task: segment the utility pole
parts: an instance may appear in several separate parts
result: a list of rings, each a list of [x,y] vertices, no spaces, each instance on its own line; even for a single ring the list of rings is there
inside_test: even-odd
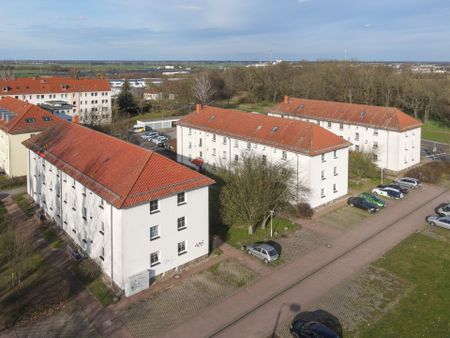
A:
[[[270,210],[270,218],[271,216],[270,225],[270,237],[273,237],[273,218],[274,210]]]

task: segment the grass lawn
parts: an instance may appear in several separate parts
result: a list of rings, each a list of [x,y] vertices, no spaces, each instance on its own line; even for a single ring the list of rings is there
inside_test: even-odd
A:
[[[85,259],[80,262],[73,262],[70,269],[76,274],[78,278],[85,286],[89,291],[102,305],[106,307],[114,302],[114,295],[111,291],[105,284],[102,279],[101,272],[99,268],[91,259]]]
[[[229,101],[227,100],[215,102],[214,105],[215,105],[229,109],[235,109],[250,112],[267,113],[270,107],[274,106],[276,103],[265,101],[254,103],[239,103],[236,99],[232,99]]]
[[[332,226],[332,227],[343,228],[343,229],[348,228],[360,222],[370,216],[371,214],[364,210],[346,205],[340,208],[330,212],[326,214],[318,219],[320,223],[323,223]]]
[[[226,235],[226,240],[229,244],[235,246],[233,247],[239,248],[250,243],[260,241],[265,241],[276,238],[282,234],[295,229],[299,229],[301,226],[286,219],[278,217],[274,217],[273,222],[273,229],[274,237],[270,238],[270,220],[268,221],[265,229],[258,227],[251,236],[248,233],[248,228],[245,226],[241,226],[235,225],[230,227]]]
[[[50,246],[56,249],[60,248],[63,244],[62,240],[59,237],[55,229],[51,227],[48,227],[43,230],[43,234]]]
[[[450,144],[450,127],[447,127],[434,121],[430,121],[422,125],[422,131],[421,135],[422,139],[444,143]]]
[[[412,290],[377,321],[369,326],[360,330],[358,337],[448,337],[450,330],[450,235],[450,231],[441,229],[432,229],[431,232],[437,232],[441,238],[434,238],[426,234],[414,234],[397,246],[382,258],[374,264],[409,282],[415,286]]]
[[[1,175],[0,178],[0,190],[10,189],[15,187],[24,186],[26,183],[26,177],[27,176],[10,178],[4,175]]]
[[[25,193],[23,194],[19,194],[12,197],[13,199],[26,215],[26,216],[30,218],[33,217],[34,213],[34,208],[32,203],[29,199],[27,194]]]

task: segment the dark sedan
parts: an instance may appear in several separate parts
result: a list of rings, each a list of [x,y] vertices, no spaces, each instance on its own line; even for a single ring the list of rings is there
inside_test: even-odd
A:
[[[406,194],[410,191],[405,187],[403,187],[397,184],[393,184],[395,183],[386,185],[386,187],[390,187],[391,188],[396,189],[402,193],[405,194]]]
[[[380,210],[379,207],[369,202],[365,199],[361,197],[350,197],[347,202],[347,204],[353,207],[356,207],[365,210],[369,212],[376,212]]]

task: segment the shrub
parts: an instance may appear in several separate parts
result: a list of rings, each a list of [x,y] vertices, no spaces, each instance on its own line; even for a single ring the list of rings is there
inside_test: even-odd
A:
[[[441,161],[434,161],[425,164],[419,167],[413,168],[406,172],[405,176],[416,178],[420,179],[422,182],[435,184],[440,182],[441,178],[445,175],[450,173],[450,163],[445,162]]]
[[[310,218],[314,215],[314,211],[308,203],[298,203],[295,208],[295,213],[296,217],[306,218]]]
[[[377,166],[372,162],[373,154],[371,153],[367,153],[355,151],[351,151],[349,154],[349,177],[354,179],[367,178],[377,178],[379,175]]]

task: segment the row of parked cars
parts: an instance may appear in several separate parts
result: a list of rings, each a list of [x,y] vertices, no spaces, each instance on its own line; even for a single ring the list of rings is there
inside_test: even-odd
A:
[[[151,142],[159,146],[164,146],[168,141],[168,137],[164,136],[165,135],[160,135],[157,131],[153,130],[149,130],[140,134],[140,137],[146,141]]]
[[[435,209],[436,215],[427,216],[426,219],[427,223],[428,223],[432,226],[438,226],[450,230],[450,203],[445,203],[441,204]]]
[[[380,198],[380,196],[393,199],[402,199],[409,191],[409,189],[416,189],[421,187],[421,183],[418,179],[407,177],[396,179],[393,183],[384,185],[379,185],[372,189],[371,193],[364,192],[355,197],[351,197],[347,200],[347,204],[353,207],[357,207],[371,213],[376,212],[383,208],[387,205],[386,201]]]

